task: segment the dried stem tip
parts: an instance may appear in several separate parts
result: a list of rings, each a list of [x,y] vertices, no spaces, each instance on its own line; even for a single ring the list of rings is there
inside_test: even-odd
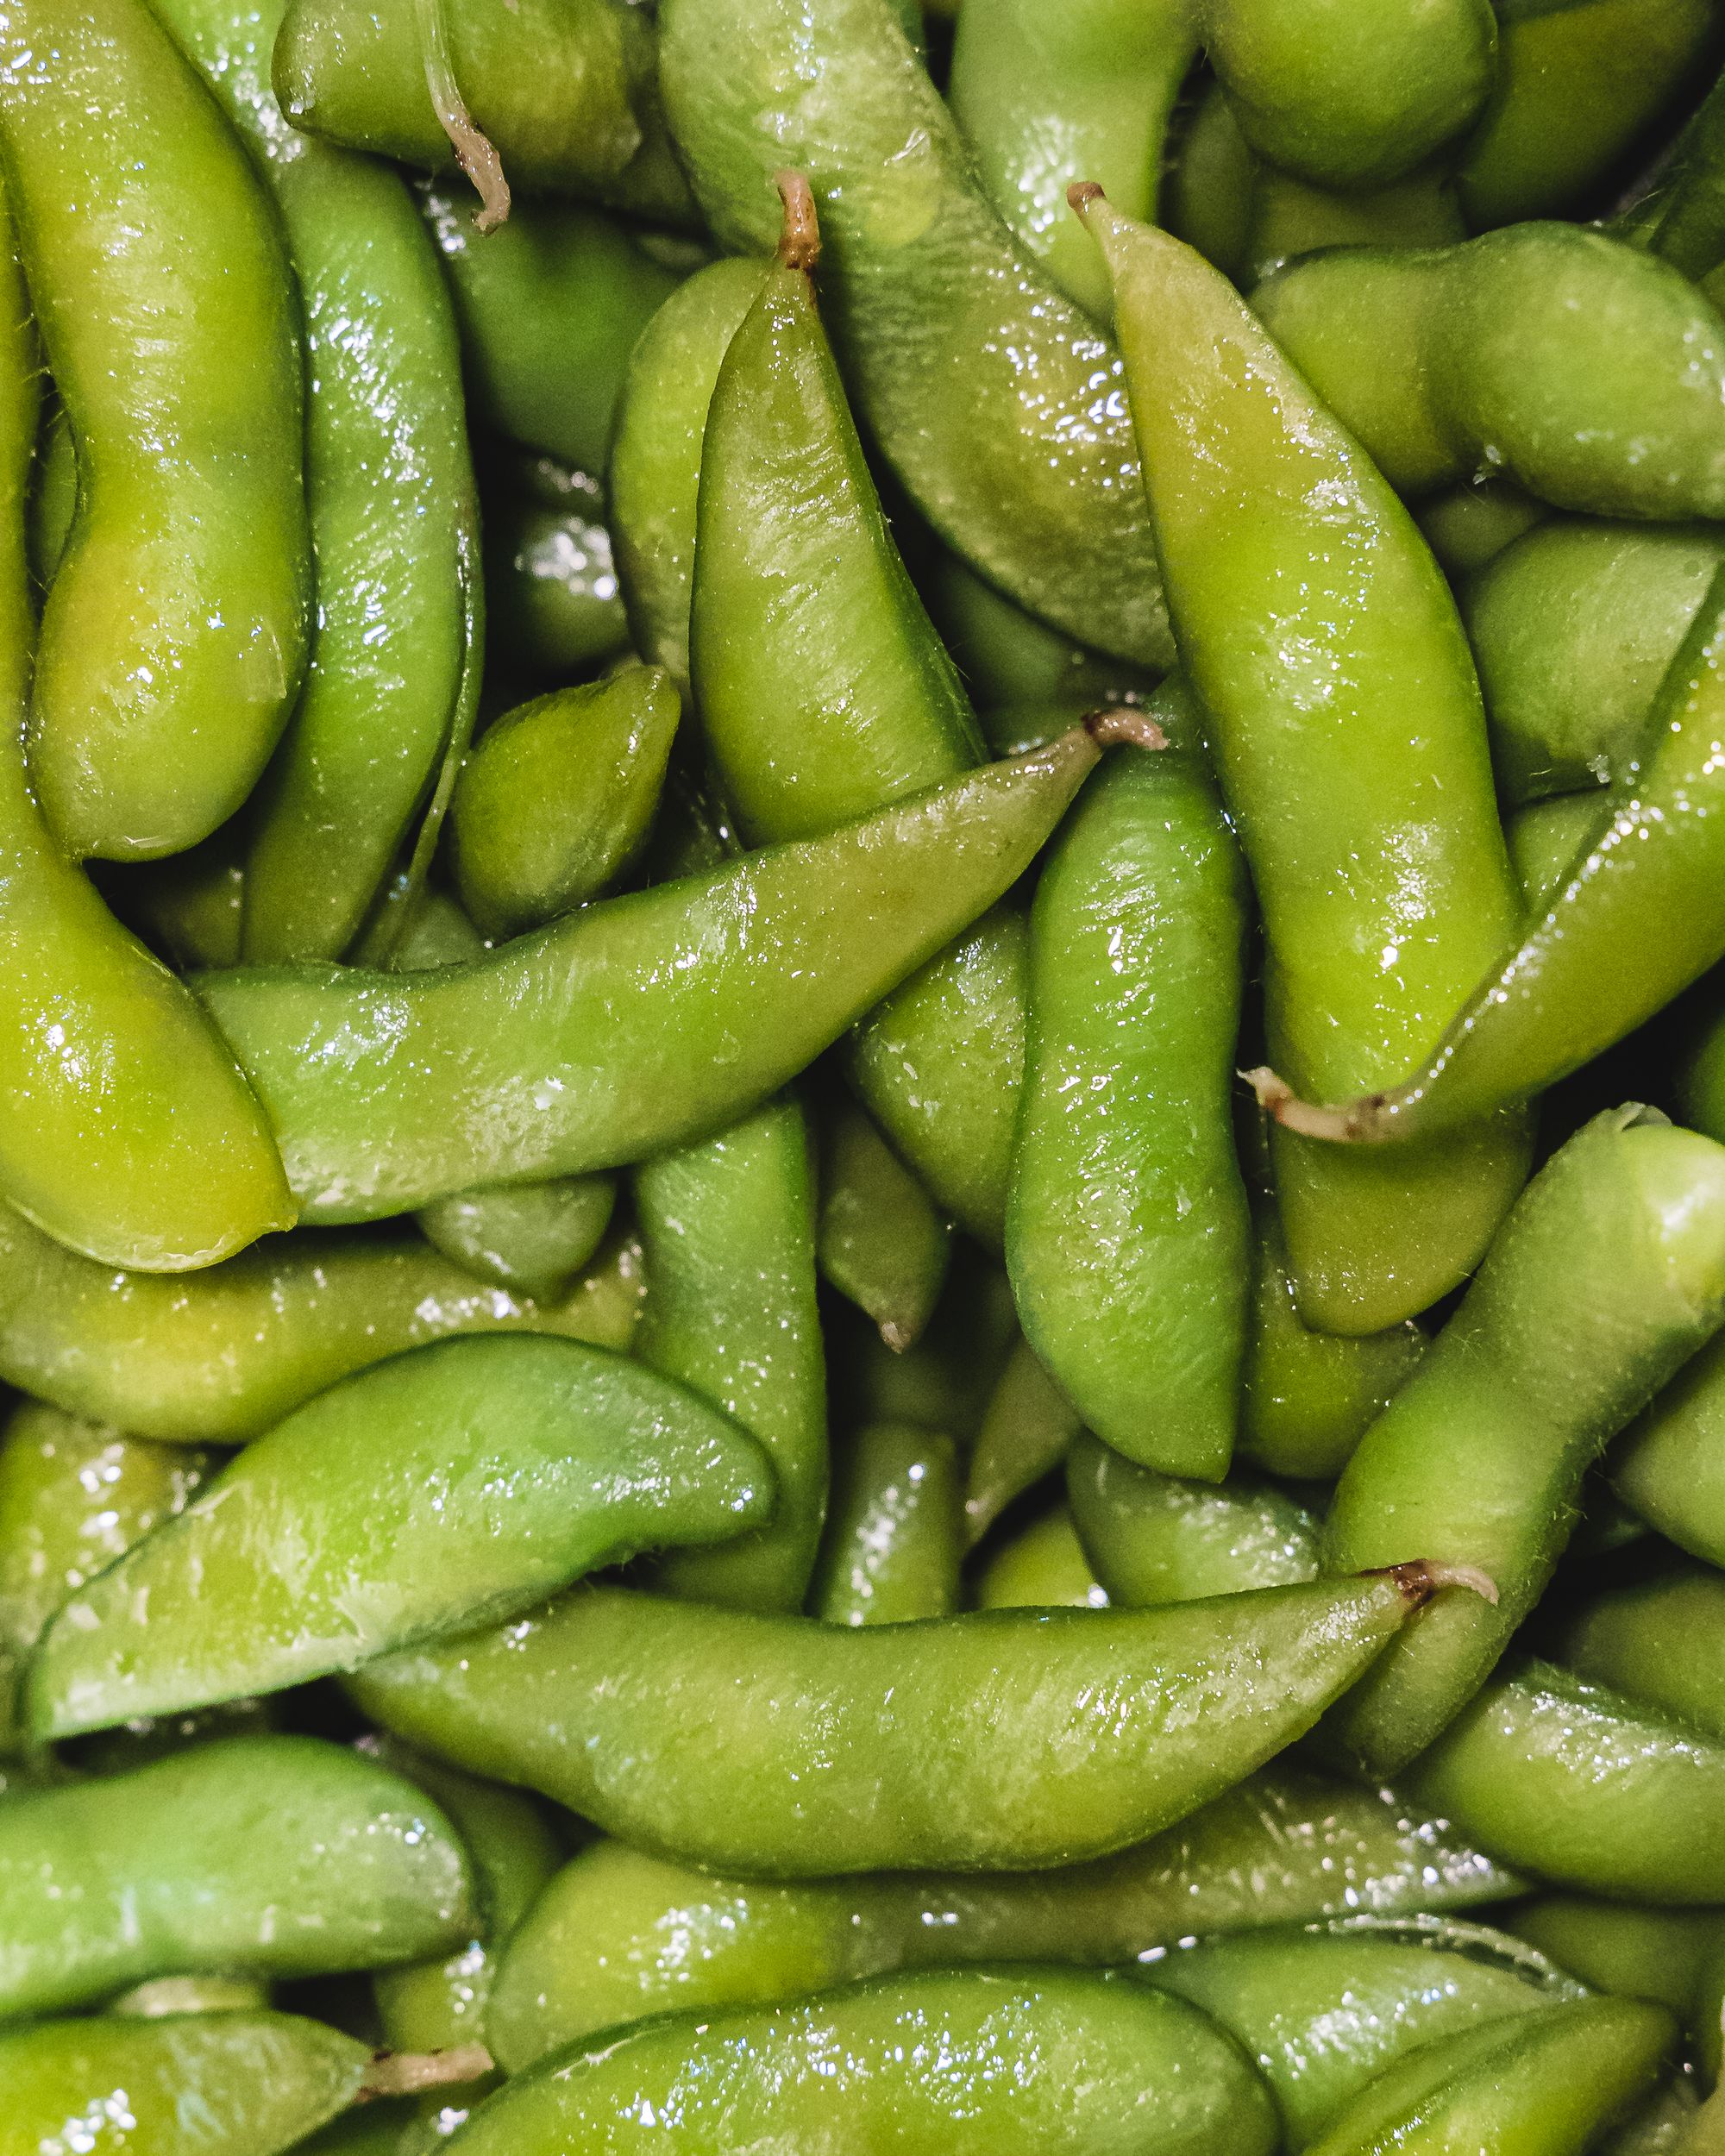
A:
[[[1127,705],[1087,713],[1082,724],[1100,749],[1118,745],[1132,746],[1147,751],[1162,750],[1169,746],[1168,738],[1161,726],[1143,710]]]
[[[1366,1576],[1390,1578],[1413,1608],[1420,1608],[1442,1588],[1464,1588],[1476,1594],[1495,1608],[1500,1601],[1496,1584],[1484,1570],[1471,1565],[1433,1560],[1417,1560],[1376,1570]]]
[[[423,2053],[384,2052],[375,2054],[362,2081],[357,2100],[362,2103],[380,2098],[407,2096],[442,2086],[476,2080],[491,2071],[494,2063],[485,2046],[476,2043]]]
[[[1374,1094],[1342,1107],[1320,1106],[1302,1100],[1274,1069],[1266,1066],[1240,1072],[1239,1076],[1254,1090],[1258,1104],[1277,1124],[1298,1135],[1330,1142],[1379,1142],[1389,1136],[1388,1095]]]
[[[1082,218],[1090,203],[1099,200],[1106,200],[1105,191],[1100,183],[1087,180],[1072,182],[1067,191],[1067,199],[1070,208]]]
[[[820,237],[817,210],[807,176],[800,172],[784,170],[775,174],[775,183],[783,205],[783,220],[776,252],[778,260],[786,266],[812,275],[819,260]]]

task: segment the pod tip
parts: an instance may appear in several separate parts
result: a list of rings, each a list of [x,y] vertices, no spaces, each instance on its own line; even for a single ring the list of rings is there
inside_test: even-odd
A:
[[[1070,208],[1082,218],[1090,204],[1098,200],[1106,201],[1105,191],[1100,184],[1090,179],[1071,182],[1067,190],[1067,199]]]
[[[423,2053],[381,2052],[374,2054],[361,2083],[356,2101],[363,2103],[380,2098],[406,2096],[442,2086],[476,2080],[491,2071],[495,2062],[483,2044],[474,2043]]]
[[[1168,748],[1168,737],[1163,728],[1143,710],[1128,704],[1086,713],[1082,724],[1100,749],[1118,745],[1131,746],[1151,752]]]
[[[819,262],[821,244],[817,210],[807,175],[799,171],[781,170],[775,174],[775,184],[783,206],[783,218],[776,252],[778,260],[786,266],[811,275]]]
[[[1500,1599],[1496,1582],[1481,1569],[1469,1564],[1437,1560],[1418,1560],[1377,1569],[1366,1576],[1391,1578],[1412,1608],[1421,1607],[1443,1588],[1459,1588],[1473,1592],[1495,1608]]]

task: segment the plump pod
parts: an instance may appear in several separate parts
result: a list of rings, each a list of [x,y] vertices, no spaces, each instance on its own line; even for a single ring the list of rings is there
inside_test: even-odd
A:
[[[371,2055],[364,2045],[320,2021],[280,2013],[187,2013],[148,2021],[114,2015],[47,2023],[0,2035],[0,2079],[8,2100],[0,2124],[0,2156],[39,2156],[43,2150],[94,2148],[110,2138],[136,2156],[278,2156],[345,2109],[361,2092]]]
[[[1603,516],[1666,520],[1725,515],[1725,323],[1706,296],[1672,266],[1602,233],[1556,223],[1530,223],[1431,252],[1352,249],[1296,264],[1257,289],[1252,302],[1275,340],[1398,489],[1415,495],[1487,470],[1509,476],[1551,505]]]
[[[386,1965],[455,1946],[471,1923],[467,1863],[448,1820],[423,1793],[372,1760],[319,1739],[267,1735],[208,1742],[123,1775],[9,1797],[0,1811],[0,2015],[34,2015],[92,2004],[146,1978],[214,1968],[284,1978]]]
[[[1672,1561],[1649,1576],[1599,1593],[1562,1618],[1550,1637],[1550,1651],[1581,1677],[1654,1707],[1725,1744],[1725,1576],[1710,1566]]]
[[[1404,1785],[1417,1799],[1442,1811],[1500,1860],[1584,1891],[1661,1904],[1709,1903],[1725,1900],[1725,1747],[1679,1722],[1546,1663],[1527,1659],[1502,1670],[1410,1770]]]
[[[673,883],[589,907],[469,964],[403,975],[325,968],[206,975],[199,990],[265,1100],[307,1219],[376,1219],[488,1181],[529,1180],[630,1163],[732,1120],[797,1074],[885,993],[992,903],[1028,863],[1099,753],[1082,727],[1042,751],[986,768],[817,839],[768,849]]]
[[[1032,611],[1104,651],[1150,665],[1166,664],[1170,648],[1113,348],[1044,278],[986,201],[951,116],[883,0],[674,0],[660,14],[662,78],[668,117],[697,195],[724,244],[764,254],[779,229],[772,175],[787,166],[807,172],[820,210],[825,251],[822,291],[859,411],[923,516],[975,567]]]
[[[258,178],[200,84],[148,9],[132,0],[15,0],[0,20],[0,140],[34,311],[78,448],[78,509],[46,603],[28,733],[32,777],[48,823],[72,855],[127,858],[172,853],[207,836],[244,801],[285,724],[306,660],[310,565],[303,484],[301,379],[291,274]]]
[[[1649,1998],[1687,2017],[1703,1999],[1708,1963],[1725,1940],[1725,1915],[1716,1909],[1648,1908],[1572,1895],[1548,1894],[1514,1907],[1504,1919],[1514,1934],[1590,1987],[1614,1995]]]
[[[565,2044],[653,2012],[769,2002],[899,1968],[1021,1960],[1103,1965],[1155,1956],[1188,1937],[1318,1921],[1351,1908],[1384,1912],[1470,1906],[1515,1890],[1515,1879],[1451,1838],[1443,1822],[1406,1812],[1393,1797],[1277,1764],[1157,1836],[1116,1856],[1048,1872],[874,1876],[851,1880],[767,1883],[711,1877],[602,1839],[573,1858],[530,1914],[501,1961],[487,2021],[487,2039],[511,2072]]]
[[[32,1665],[31,1720],[48,1738],[282,1688],[514,1614],[592,1570],[663,1543],[717,1541],[763,1520],[773,1507],[772,1473],[750,1438],[689,1393],[623,1357],[569,1341],[524,1338],[437,1343],[348,1379],[249,1445],[198,1501],[67,1602]]]
[[[1244,1354],[1251,1232],[1230,1122],[1244,962],[1246,896],[1244,870],[1209,777],[1194,751],[1174,749],[1114,761],[1082,796],[1041,872],[1032,912],[1026,1069],[1014,1148],[1007,1240],[1007,1265],[1025,1335],[1088,1427],[1130,1459],[1170,1475],[1219,1480],[1232,1457]],[[1196,718],[1182,697],[1176,705],[1190,739]]]
[[[1716,1341],[1701,1352],[1612,1447],[1607,1464],[1612,1489],[1617,1497],[1669,1541],[1716,1566],[1725,1567],[1725,1343]]]
[[[593,2051],[555,2057],[492,2097],[449,2146],[462,2156],[562,2145],[742,2156],[768,2135],[789,2135],[801,2156],[853,2156],[888,2145],[915,2156],[988,2156],[1005,2141],[1031,2156],[1270,2156],[1276,2143],[1272,2108],[1261,2084],[1232,2045],[1193,2009],[1101,1975],[1029,1970],[885,1977],[787,2007],[659,2019]]]
[[[1058,1503],[994,1545],[975,1579],[972,1602],[976,1608],[1103,1608],[1110,1606],[1110,1597],[1097,1578],[1078,1537],[1070,1507]]]
[[[827,1622],[853,1626],[900,1623],[949,1615],[959,1606],[959,1574],[963,1547],[959,1466],[951,1436],[911,1425],[875,1422],[853,1432],[837,1457],[830,1519],[810,1602],[811,1614]]]
[[[1435,1042],[1515,923],[1519,912],[1496,811],[1480,700],[1465,638],[1443,579],[1384,482],[1277,352],[1226,280],[1176,240],[1128,221],[1081,190],[1080,207],[1109,265],[1157,542],[1183,664],[1203,711],[1223,797],[1239,834],[1264,922],[1270,1049],[1328,1086],[1371,1071],[1386,1080]],[[1476,1263],[1525,1173],[1526,1133],[1514,1119],[1499,1118],[1397,1162],[1345,1160],[1278,1136],[1274,1176],[1302,1316],[1330,1331],[1370,1332],[1422,1310]]]
[[[788,1877],[918,1865],[977,1869],[1061,1864],[1126,1846],[1191,1811],[1289,1743],[1370,1661],[1430,1586],[1413,1567],[1401,1576],[1300,1586],[1149,1611],[1000,1611],[896,1626],[855,1627],[709,1609],[613,1589],[585,1588],[509,1628],[372,1664],[348,1682],[365,1709],[413,1743],[548,1794],[636,1844],[721,1869]],[[713,1772],[695,1783],[683,1771],[689,1743],[718,1716],[729,1733]]]
[[[1490,1579],[1496,1599],[1446,1594],[1421,1613],[1335,1713],[1333,1730],[1373,1772],[1393,1773],[1433,1739],[1482,1683],[1544,1589],[1578,1513],[1583,1474],[1606,1443],[1725,1319],[1725,1149],[1634,1108],[1598,1116],[1553,1156],[1518,1202],[1449,1325],[1354,1453],[1339,1482],[1323,1532],[1326,1569],[1345,1574],[1429,1549]]]

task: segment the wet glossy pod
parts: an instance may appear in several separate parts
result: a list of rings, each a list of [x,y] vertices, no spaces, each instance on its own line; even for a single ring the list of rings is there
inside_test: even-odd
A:
[[[986,201],[953,120],[912,47],[879,0],[671,0],[660,15],[662,75],[668,117],[699,197],[724,244],[765,253],[780,228],[772,175],[787,166],[809,173],[826,244],[822,293],[862,417],[919,508],[950,545],[1026,606],[1100,649],[1156,666],[1171,655],[1147,526],[1136,491],[1135,455],[1114,349],[1045,279]]]
[[[821,1275],[875,1321],[888,1346],[900,1351],[919,1338],[940,1296],[951,1260],[951,1230],[922,1186],[887,1144],[872,1119],[859,1108],[836,1102],[828,1111],[819,1180],[819,1253]]]
[[[1070,1507],[1059,1503],[995,1545],[975,1579],[972,1605],[977,1608],[1104,1608],[1110,1601],[1080,1543]]]
[[[1318,1572],[1318,1522],[1303,1505],[1272,1486],[1239,1477],[1213,1485],[1138,1467],[1088,1433],[1080,1436],[1067,1460],[1067,1489],[1081,1541],[1111,1601],[1128,1608],[1188,1601],[1312,1580]]]
[[[1189,1812],[1285,1746],[1380,1651],[1427,1588],[1423,1576],[1293,1587],[1151,1611],[1001,1611],[872,1628],[724,1612],[612,1589],[582,1589],[512,1626],[370,1665],[348,1683],[367,1711],[413,1743],[541,1790],[635,1843],[716,1867],[790,1877],[919,1865],[975,1869],[1059,1864],[1126,1846]],[[700,1778],[685,1772],[688,1745],[718,1718],[727,1740]]]
[[[1410,1771],[1404,1784],[1418,1800],[1440,1808],[1498,1858],[1550,1880],[1590,1892],[1663,1904],[1725,1902],[1725,1745],[1548,1663],[1525,1660],[1497,1676]]]
[[[807,1138],[802,1114],[793,1100],[778,1101],[707,1141],[667,1153],[637,1169],[632,1184],[651,1287],[637,1347],[642,1361],[693,1391],[752,1434],[770,1458],[778,1503],[769,1523],[725,1547],[671,1552],[658,1574],[665,1590],[699,1601],[761,1609],[800,1609],[809,1582],[825,1509],[827,1489],[825,1357],[817,1296]]]
[[[1651,1576],[1596,1595],[1562,1618],[1550,1640],[1551,1651],[1580,1676],[1655,1707],[1725,1744],[1725,1576],[1713,1567],[1673,1561]]]
[[[601,489],[588,474],[568,469],[547,457],[505,467],[505,478],[488,500],[486,529],[486,569],[488,649],[507,677],[530,686],[555,686],[591,671],[626,647],[629,635]]]
[[[32,303],[78,450],[78,508],[46,602],[28,732],[32,778],[47,818],[70,853],[121,858],[169,854],[208,836],[246,799],[286,721],[306,659],[310,564],[303,482],[301,375],[291,273],[259,179],[198,78],[149,10],[130,0],[12,0],[0,22],[0,138]]]
[[[720,1540],[768,1517],[775,1498],[770,1470],[748,1436],[687,1392],[623,1357],[567,1340],[523,1338],[440,1342],[348,1379],[251,1445],[189,1508],[65,1603],[31,1666],[29,1714],[43,1740],[309,1681],[386,1652],[505,1618],[592,1570],[667,1543]]]
[[[1465,637],[1440,573],[1383,480],[1285,362],[1221,276],[1177,241],[1120,218],[1094,197],[1082,210],[1110,265],[1151,506],[1184,667],[1203,707],[1223,796],[1238,828],[1264,919],[1270,1050],[1327,1087],[1386,1080],[1435,1042],[1515,923],[1519,911],[1492,794],[1482,707]],[[1338,1159],[1278,1133],[1275,1180],[1302,1315],[1332,1331],[1370,1332],[1421,1311],[1475,1263],[1524,1175],[1526,1134],[1502,1119],[1400,1161]]]
[[[884,1977],[786,2007],[662,2018],[590,2052],[555,2058],[505,2086],[450,2144],[452,2156],[536,2156],[579,2146],[735,2156],[787,2136],[802,2156],[851,2156],[888,2146],[910,2156],[988,2156],[1005,2145],[1028,2156],[1268,2156],[1276,2145],[1272,2107],[1262,2084],[1233,2046],[1191,2008],[1105,1976],[1058,1971],[1017,1970]]]
[[[1406,1813],[1392,1797],[1279,1764],[1250,1779],[1151,1841],[1091,1864],[1032,1874],[881,1876],[847,1882],[740,1883],[690,1871],[606,1839],[593,1844],[564,1866],[502,1959],[487,2023],[487,2037],[508,2071],[606,2027],[668,2009],[762,2003],[903,1966],[1028,1959],[1107,1965],[1154,1954],[1190,1937],[1318,1920],[1346,1911],[1465,1908],[1515,1890],[1515,1879],[1452,1839],[1443,1822]]]
[[[54,2022],[0,2035],[0,2081],[8,2099],[0,2124],[0,2156],[40,2156],[42,2151],[94,2150],[108,2140],[133,2156],[277,2156],[348,2107],[360,2092],[371,2057],[367,2046],[320,2021],[288,2015],[248,2012],[181,2015],[151,2020],[111,2015]]]
[[[1081,796],[1039,877],[1032,921],[1027,1061],[1016,1133],[1007,1238],[1007,1263],[1024,1333],[1087,1426],[1127,1457],[1170,1475],[1216,1480],[1226,1470],[1235,1436],[1250,1281],[1250,1224],[1231,1128],[1247,904],[1244,870],[1209,777],[1193,749],[1119,758]],[[1189,739],[1195,715],[1179,699]]]
[[[324,1220],[376,1219],[488,1181],[533,1179],[626,1163],[727,1123],[796,1075],[860,1015],[992,903],[1026,867],[1099,753],[1082,728],[1026,758],[992,766],[817,839],[769,849],[652,890],[595,905],[469,964],[405,975],[331,968],[260,969],[204,975],[199,990],[264,1098],[306,1216]]]
[[[962,1533],[959,1469],[951,1437],[910,1425],[875,1422],[854,1432],[838,1452],[828,1529],[810,1600],[811,1613],[828,1622],[851,1626],[890,1624],[949,1615],[958,1607]]]
[[[269,1735],[210,1742],[124,1775],[9,1798],[0,1811],[0,2015],[36,2014],[91,2004],[149,1977],[211,1969],[282,1977],[308,1976],[411,1960],[455,1945],[471,1924],[467,1859],[447,1819],[423,1793],[372,1760],[318,1739]]]
[[[1597,1116],[1552,1157],[1517,1204],[1456,1313],[1412,1376],[1364,1437],[1343,1474],[1324,1526],[1325,1568],[1341,1574],[1399,1561],[1421,1550],[1484,1572],[1497,1590],[1495,1606],[1476,1595],[1446,1594],[1419,1615],[1332,1718],[1334,1731],[1372,1771],[1392,1773],[1435,1739],[1482,1683],[1544,1589],[1578,1514],[1583,1475],[1601,1449],[1725,1319],[1725,1149],[1633,1108]]]

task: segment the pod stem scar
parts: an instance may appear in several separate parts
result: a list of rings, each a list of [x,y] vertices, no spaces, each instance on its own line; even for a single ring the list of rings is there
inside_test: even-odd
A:
[[[477,2042],[423,2053],[380,2052],[375,2054],[366,2071],[355,2100],[362,2103],[382,2098],[403,2096],[448,2085],[477,2080],[492,2069],[493,2060],[486,2047]]]
[[[511,190],[496,147],[472,119],[455,78],[442,0],[417,0],[426,85],[439,122],[448,136],[461,167],[480,197],[481,205],[474,220],[480,234],[490,232],[507,219],[511,204]]]
[[[821,243],[818,214],[807,174],[794,170],[781,170],[775,174],[775,184],[783,205],[783,220],[775,254],[782,266],[812,275],[819,262]]]
[[[1383,1143],[1396,1134],[1396,1119],[1408,1097],[1401,1092],[1378,1092],[1339,1106],[1326,1106],[1304,1101],[1273,1069],[1261,1065],[1238,1074],[1252,1089],[1259,1105],[1279,1125],[1303,1137],[1338,1143]]]
[[[1498,1588],[1493,1579],[1482,1570],[1472,1565],[1435,1560],[1414,1560],[1369,1571],[1364,1576],[1383,1576],[1393,1580],[1409,1603],[1417,1609],[1440,1590],[1448,1588],[1465,1589],[1477,1595],[1495,1607],[1499,1600]]]

